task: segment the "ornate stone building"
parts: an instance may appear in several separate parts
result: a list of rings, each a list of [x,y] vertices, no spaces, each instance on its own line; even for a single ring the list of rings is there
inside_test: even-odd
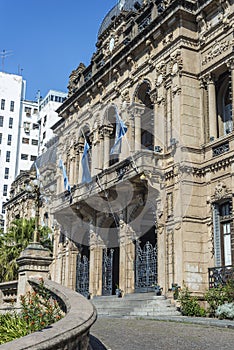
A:
[[[58,136],[57,159],[63,160],[72,191],[64,191],[62,172],[57,168],[57,195],[53,202],[53,214],[60,225],[62,232],[56,231],[52,279],[85,294],[98,295],[114,294],[117,286],[127,293],[151,290],[155,284],[159,284],[167,295],[174,284],[185,285],[199,295],[233,269],[234,255],[233,212],[234,166],[233,106],[234,82],[233,39],[233,0],[170,1],[122,0],[104,17],[98,35],[97,48],[88,67],[81,63],[70,75],[68,99],[57,109],[61,120],[53,128]],[[111,152],[118,132],[117,113],[127,127],[127,132],[121,140],[121,152],[115,155]],[[91,183],[82,181],[84,166],[84,150],[85,140],[89,145],[88,164],[91,175]]]

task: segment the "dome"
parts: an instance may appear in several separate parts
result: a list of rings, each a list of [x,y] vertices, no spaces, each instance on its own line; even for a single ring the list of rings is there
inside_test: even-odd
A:
[[[119,0],[118,4],[113,7],[105,17],[104,20],[103,20],[98,33],[98,37],[109,27],[113,20],[113,17],[117,17],[120,13],[122,10],[127,11],[137,11],[135,7],[134,8],[134,4],[138,4],[137,3],[141,6],[144,0],[137,0],[139,1],[133,0]]]

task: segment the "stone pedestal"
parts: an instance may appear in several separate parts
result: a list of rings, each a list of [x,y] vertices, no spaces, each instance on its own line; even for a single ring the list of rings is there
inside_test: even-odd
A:
[[[45,248],[39,243],[33,242],[28,245],[25,250],[21,253],[19,258],[17,260],[19,267],[18,287],[17,296],[17,302],[21,301],[20,300],[20,296],[26,294],[30,289],[30,285],[28,282],[29,277],[38,277],[43,278],[48,277],[49,271],[49,267],[53,259],[49,250]]]

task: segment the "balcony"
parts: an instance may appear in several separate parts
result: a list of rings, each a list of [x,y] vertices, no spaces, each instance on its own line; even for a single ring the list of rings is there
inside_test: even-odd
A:
[[[230,280],[234,280],[234,267],[232,266],[224,266],[220,267],[216,267],[208,268],[209,280],[209,289],[218,287],[220,285],[224,285]]]
[[[159,160],[163,158],[162,154],[157,153],[149,150],[142,150],[137,152],[133,155],[119,162],[112,165],[108,168],[93,176],[91,184],[88,186],[85,184],[78,184],[73,186],[72,190],[72,194],[70,197],[70,194],[65,192],[59,194],[54,202],[54,211],[63,210],[71,205],[71,197],[73,204],[81,201],[85,201],[89,198],[94,195],[94,196],[101,192],[106,191],[120,184],[125,181],[135,181],[136,177],[140,177],[141,174],[146,173],[150,173],[160,177],[162,175],[162,171]]]

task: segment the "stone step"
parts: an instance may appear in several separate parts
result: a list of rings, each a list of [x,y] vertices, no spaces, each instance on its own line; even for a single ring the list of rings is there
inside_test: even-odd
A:
[[[134,294],[124,295],[121,299],[116,296],[112,296],[96,297],[91,300],[95,306],[97,310],[99,316],[103,316],[124,317],[155,317],[165,315],[175,316],[181,314],[177,311],[175,306],[171,304],[170,300],[166,299],[165,296],[156,296],[155,293],[136,293]]]
[[[143,300],[145,301],[139,300],[127,300],[123,298],[123,299],[114,300],[114,301],[103,302],[100,300],[92,300],[92,301],[96,308],[119,308],[120,306],[124,308],[124,307],[139,308],[146,308],[150,309],[154,307],[162,307],[162,306],[166,307],[170,307],[172,306],[169,300],[165,299],[157,300]]]

